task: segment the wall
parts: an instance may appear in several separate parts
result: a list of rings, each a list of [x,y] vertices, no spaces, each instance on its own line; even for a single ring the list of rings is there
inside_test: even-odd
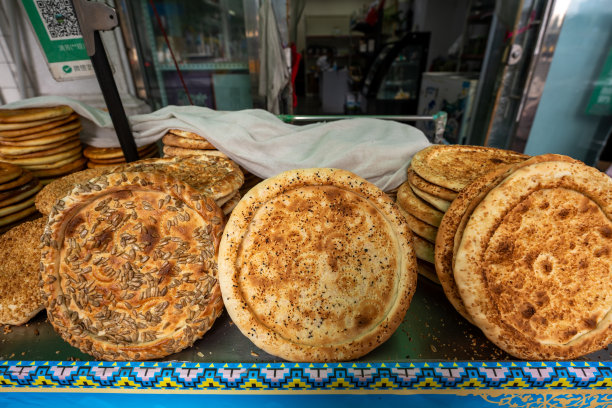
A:
[[[608,0],[571,0],[557,44],[552,62],[525,150],[525,154],[534,155],[549,153],[565,154],[594,165],[603,141],[612,127],[612,117],[589,115],[584,112],[597,78],[602,68],[604,60],[612,46],[612,3]]]

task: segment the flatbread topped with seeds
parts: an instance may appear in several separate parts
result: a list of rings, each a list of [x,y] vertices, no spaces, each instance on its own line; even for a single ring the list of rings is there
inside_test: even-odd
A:
[[[77,186],[52,209],[43,238],[42,271],[43,293],[50,322],[58,333],[72,345],[98,359],[109,360],[141,360],[161,358],[190,346],[208,330],[223,309],[217,276],[217,249],[224,225],[222,211],[214,202],[178,179],[159,173],[128,173],[103,175],[90,182]]]
[[[52,182],[45,186],[36,197],[35,205],[39,212],[45,215],[49,215],[53,206],[60,199],[69,194],[76,185],[83,183],[102,175],[108,173],[107,169],[101,168],[103,169],[88,169],[73,173]]]
[[[474,180],[501,165],[516,163],[526,160],[529,156],[512,151],[480,146],[450,145],[433,145],[420,151],[412,157],[411,167],[414,172],[428,182],[453,191],[459,192]]]
[[[605,347],[612,342],[612,179],[595,169],[573,160],[555,160],[555,155],[547,155],[552,160],[530,164],[516,170],[488,193],[474,209],[466,226],[455,256],[454,275],[462,300],[474,322],[492,342],[515,357],[535,360],[572,359]]]
[[[161,172],[176,177],[202,193],[211,197],[216,201],[225,198],[220,204],[226,203],[244,182],[244,176],[238,165],[228,158],[212,156],[197,156],[186,158],[162,158],[143,160],[119,166],[111,169],[112,172],[130,171],[153,172]]]
[[[367,353],[388,339],[403,320],[416,286],[416,260],[412,243],[412,235],[396,205],[376,186],[345,170],[331,169],[303,169],[284,172],[259,184],[249,191],[233,210],[224,233],[219,252],[219,277],[225,306],[234,323],[256,345],[271,354],[291,361],[331,361],[355,359]]]
[[[46,219],[40,218],[39,219],[22,223],[0,236],[0,259],[2,259],[2,268],[0,268],[0,324],[17,325],[25,324],[45,307],[39,288],[40,279],[39,272],[39,267],[41,252],[39,248],[40,240],[46,224]]]

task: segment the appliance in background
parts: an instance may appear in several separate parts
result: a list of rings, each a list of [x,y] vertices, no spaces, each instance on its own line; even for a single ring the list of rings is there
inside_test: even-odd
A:
[[[460,74],[444,72],[423,73],[418,106],[418,115],[432,115],[440,111],[445,111],[448,115],[447,124],[443,139],[452,144],[464,144],[472,117],[474,97],[478,83],[478,74]],[[434,123],[429,121],[420,121],[415,125],[427,134],[434,133]]]
[[[371,64],[365,77],[361,91],[367,100],[366,114],[416,114],[417,110],[422,73],[426,70],[426,66],[430,37],[430,32],[413,32],[405,35],[402,39],[383,45]]]

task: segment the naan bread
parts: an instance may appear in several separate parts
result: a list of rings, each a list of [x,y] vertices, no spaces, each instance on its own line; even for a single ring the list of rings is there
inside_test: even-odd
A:
[[[255,345],[276,356],[293,361],[331,361],[355,359],[367,353],[388,339],[401,323],[415,290],[416,280],[416,260],[411,242],[412,234],[395,204],[380,190],[365,180],[345,170],[331,169],[303,169],[284,172],[257,185],[246,194],[231,214],[221,242],[219,256],[219,277],[225,306],[234,323]]]
[[[40,280],[39,267],[41,255],[40,244],[40,239],[46,223],[46,219],[40,218],[36,220],[25,222],[11,229],[0,236],[0,259],[2,259],[2,268],[0,268],[0,324],[17,325],[25,324],[33,317],[44,308],[44,304],[39,287]]]
[[[552,160],[525,166],[515,171],[486,195],[474,210],[466,226],[455,257],[454,274],[461,298],[474,322],[490,340],[507,352],[519,358],[538,360],[575,358],[607,346],[612,339],[612,179],[593,168],[574,161],[557,161]]]
[[[43,293],[49,320],[62,338],[82,351],[102,360],[141,360],[161,358],[190,346],[206,332],[221,313],[223,308],[217,277],[217,252],[224,225],[222,211],[214,202],[179,180],[160,173],[116,173],[100,176],[86,183],[76,186],[69,195],[58,201],[52,210],[43,237],[42,269]]]
[[[416,188],[433,196],[447,201],[452,202],[456,198],[458,193],[452,190],[441,187],[434,184],[430,183],[421,177],[409,167],[407,171],[407,179],[411,186]]]
[[[415,195],[407,181],[400,186],[397,195],[397,203],[403,210],[424,222],[434,227],[440,225],[444,213],[434,208],[420,198]]]
[[[431,183],[447,189],[459,192],[474,180],[501,165],[515,163],[527,160],[529,156],[511,151],[487,147],[458,145],[433,145],[420,151],[412,157],[411,168],[421,177]]]

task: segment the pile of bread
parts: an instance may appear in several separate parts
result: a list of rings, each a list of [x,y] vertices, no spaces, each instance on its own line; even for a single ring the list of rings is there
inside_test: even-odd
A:
[[[612,339],[612,180],[596,170],[566,156],[550,155],[531,157],[512,152],[474,146],[432,146],[418,153],[411,162],[407,182],[398,189],[397,204],[373,184],[345,170],[321,168],[291,170],[265,180],[239,195],[245,176],[239,167],[224,155],[174,150],[209,151],[203,138],[173,130],[164,137],[164,154],[182,152],[175,157],[151,158],[125,164],[115,152],[91,149],[86,154],[103,163],[52,182],[42,189],[36,179],[12,185],[27,171],[8,164],[0,169],[0,215],[4,209],[34,204],[44,217],[18,225],[0,237],[0,257],[7,259],[0,273],[0,324],[22,324],[44,307],[50,323],[65,341],[100,360],[156,360],[184,349],[203,336],[225,308],[238,329],[263,351],[291,361],[329,361],[358,359],[386,341],[402,323],[416,289],[418,271],[430,269],[455,308],[503,350],[522,359],[571,359],[607,346]]]
[[[0,110],[0,161],[17,165],[32,172],[43,185],[59,177],[84,168],[86,161],[83,157],[79,134],[81,127],[79,116],[68,106],[63,105],[49,108],[30,108],[11,110]]]
[[[198,134],[191,132],[178,129],[171,129],[162,137],[163,147],[163,152],[165,157],[186,157],[203,155],[214,156],[220,156],[225,157],[227,156],[218,150],[209,142],[205,138]]]
[[[96,168],[111,167],[126,163],[122,148],[103,148],[91,146],[87,146],[83,151],[83,155],[88,159],[87,164],[87,168]],[[139,158],[144,159],[158,157],[159,153],[156,142],[151,144],[145,145],[137,149]]]
[[[438,145],[422,150],[413,158],[407,181],[398,192],[398,203],[407,214],[407,220],[416,237],[428,242],[428,262],[434,262],[437,275],[447,297],[459,313],[482,330],[489,339],[511,355],[524,359],[571,359],[606,347],[612,340],[612,179],[594,168],[565,156],[550,154],[532,157],[498,149],[470,146],[446,146]]]

